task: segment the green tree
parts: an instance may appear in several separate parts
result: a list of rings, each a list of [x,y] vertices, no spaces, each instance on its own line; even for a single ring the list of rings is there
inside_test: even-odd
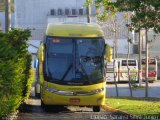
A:
[[[159,33],[160,31],[160,1],[158,0],[137,0],[139,1],[131,0],[117,0],[117,6],[120,6],[120,8],[119,10],[127,11],[128,10],[135,12],[134,13],[131,18],[131,23],[136,30],[136,31],[140,31],[141,29],[145,29],[146,43],[146,68],[145,72],[146,74],[145,79],[146,87],[145,92],[145,96],[148,97],[148,42],[149,44],[148,36],[148,32],[151,28],[152,29],[156,32],[154,33]]]
[[[156,32],[154,33],[159,33],[160,31],[160,1],[158,0],[117,0],[117,1],[113,3],[109,3],[108,0],[97,0],[98,2],[99,7],[106,8],[108,8],[110,4],[111,5],[117,8],[118,11],[130,11],[134,13],[131,17],[131,23],[130,23],[134,28],[137,31],[135,32],[139,32],[141,29],[145,29],[146,37],[146,89],[145,96],[148,97],[148,75],[147,77],[148,69],[148,30],[152,29]],[[108,11],[106,11],[104,12],[103,12],[101,16],[102,16],[101,19],[105,20],[105,17],[104,17]]]
[[[100,9],[99,13],[98,11],[98,16],[99,20],[103,21],[107,21],[106,20],[109,15],[112,15],[118,11],[118,12],[125,11],[130,11],[134,13],[131,17],[131,23],[134,28],[138,31],[143,28],[143,29],[150,30],[148,29],[153,29],[156,33],[160,32],[160,1],[158,0],[123,0],[117,0],[117,2],[112,2],[109,0],[96,0],[95,3],[96,7]]]
[[[96,14],[97,14],[97,18],[100,24],[102,24],[102,26],[108,22],[106,21],[110,21],[109,25],[110,24],[112,24],[114,27],[109,30],[113,33],[114,33],[113,49],[114,53],[113,57],[114,59],[117,58],[118,54],[117,56],[117,33],[118,29],[116,17],[117,8],[112,4],[111,5],[111,1],[109,0],[95,0],[95,5],[97,9]],[[116,95],[119,96],[117,82],[115,78],[115,74],[116,74],[114,71],[113,75],[114,73],[114,81],[116,89]],[[107,29],[109,29],[108,27]]]

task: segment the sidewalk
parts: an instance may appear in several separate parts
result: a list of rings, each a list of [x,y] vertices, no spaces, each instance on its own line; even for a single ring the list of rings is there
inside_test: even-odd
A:
[[[160,98],[160,80],[158,80],[153,83],[149,83],[148,86],[149,84],[148,95],[150,97]],[[123,97],[130,96],[129,86],[128,83],[123,83],[123,84],[121,83],[116,84],[118,85],[118,89],[119,97]],[[107,83],[106,87],[107,95],[105,96],[109,97],[113,97],[116,96],[116,89],[114,84],[109,84]],[[145,87],[141,88],[137,88],[132,90],[133,97],[145,97]],[[142,83],[142,86],[145,86],[145,83]]]

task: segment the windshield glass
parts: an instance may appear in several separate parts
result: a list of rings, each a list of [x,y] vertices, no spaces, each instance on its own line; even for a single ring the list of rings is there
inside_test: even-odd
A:
[[[90,38],[84,38],[78,39],[80,38],[75,39],[71,38],[65,38],[47,37],[46,42],[46,62],[45,60],[46,66],[46,72],[48,77],[51,82],[55,82],[61,84],[74,84],[79,85],[90,84],[99,82],[103,80],[103,64],[104,40],[101,38],[92,39]]]
[[[128,60],[128,65],[131,66],[136,66],[136,60]],[[127,60],[122,60],[122,66],[127,66]]]

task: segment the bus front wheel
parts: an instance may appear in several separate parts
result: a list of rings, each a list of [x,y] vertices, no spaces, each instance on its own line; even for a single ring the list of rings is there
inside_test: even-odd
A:
[[[41,101],[41,107],[44,107],[44,104],[42,100]]]
[[[50,111],[50,106],[49,105],[45,105],[41,99],[41,106],[46,112]]]
[[[93,106],[93,112],[100,112],[100,106]]]

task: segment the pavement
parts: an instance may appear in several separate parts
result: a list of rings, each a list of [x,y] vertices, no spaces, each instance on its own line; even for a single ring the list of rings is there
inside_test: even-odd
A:
[[[160,80],[158,80],[153,83],[148,83],[149,88],[148,91],[148,97],[160,98]],[[117,84],[118,88],[118,91],[119,97],[124,97],[128,96],[129,98],[130,94],[129,87],[128,83],[119,83]],[[133,89],[132,90],[133,97],[145,97],[145,84],[143,81],[142,86],[143,87],[140,87]],[[113,97],[117,96],[116,93],[116,89],[115,84],[107,83],[106,86],[107,95],[105,96],[109,97]],[[138,82],[137,85],[138,86],[139,86]]]

